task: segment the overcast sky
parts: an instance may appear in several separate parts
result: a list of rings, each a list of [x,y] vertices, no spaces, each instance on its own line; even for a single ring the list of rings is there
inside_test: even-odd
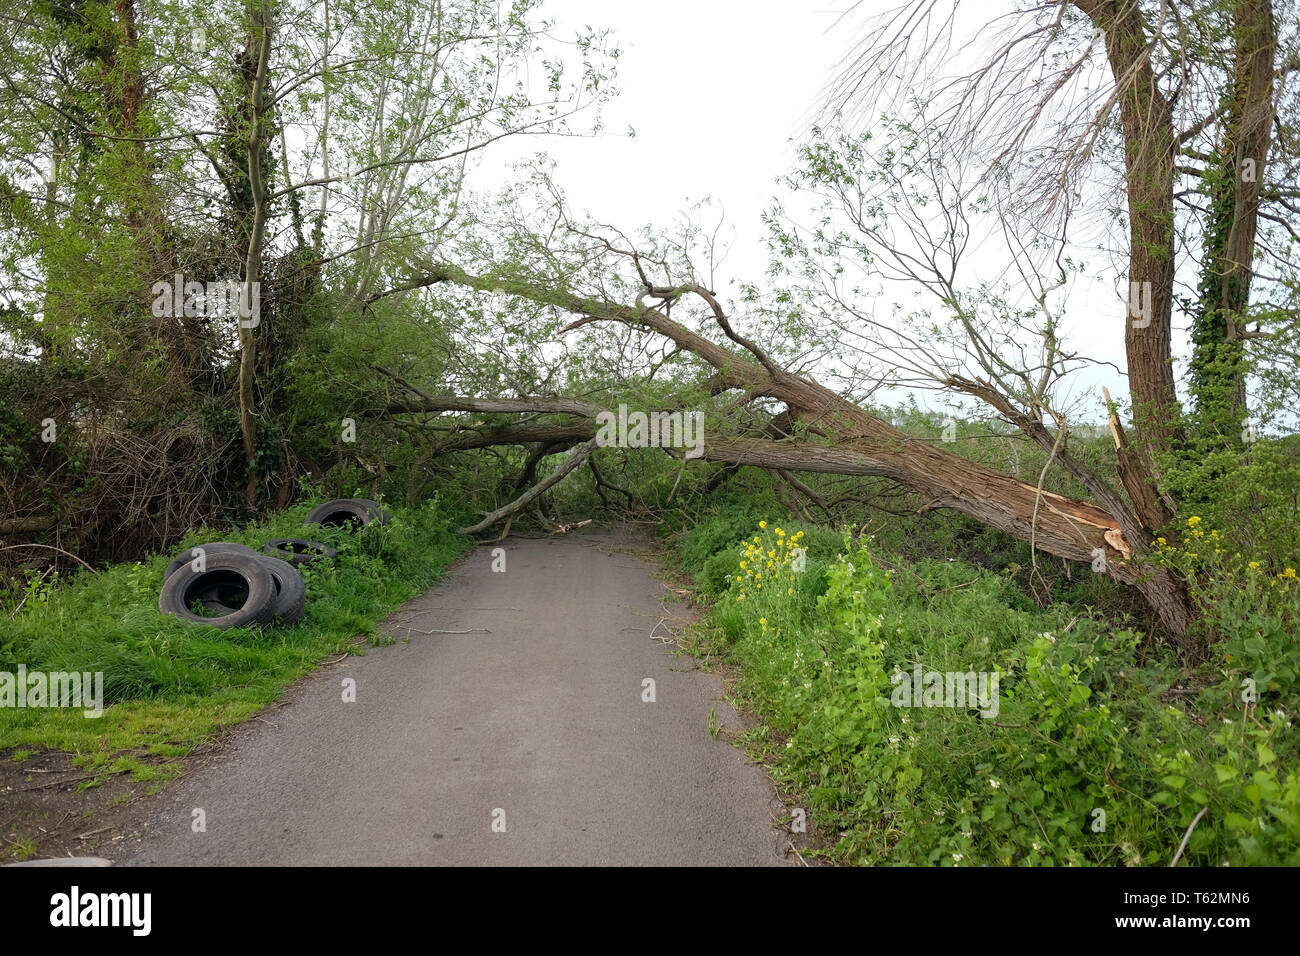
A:
[[[511,162],[544,149],[558,163],[557,178],[575,208],[628,231],[649,223],[668,225],[678,211],[707,195],[722,204],[733,237],[731,251],[717,279],[720,292],[731,279],[760,279],[767,260],[760,214],[778,190],[775,180],[793,166],[794,144],[814,117],[814,108],[846,49],[869,16],[897,5],[897,0],[865,0],[847,21],[840,16],[852,0],[834,4],[809,0],[661,0],[652,3],[621,0],[550,0],[542,12],[558,22],[554,34],[565,39],[585,25],[612,27],[625,54],[619,64],[621,94],[605,108],[606,133],[598,138],[506,140],[493,149],[470,181],[480,190],[499,185]],[[1122,366],[1124,308],[1111,275],[1106,282],[1076,285],[1068,301],[1065,331],[1080,352]],[[1101,368],[1080,374],[1070,390],[1096,393],[1095,414],[1100,415],[1100,385],[1105,384],[1118,399],[1127,395],[1126,383],[1113,369]],[[1006,260],[987,260],[988,278],[1002,272]],[[973,258],[968,279],[982,278],[979,258]],[[979,4],[980,14],[993,15],[1003,3]],[[635,139],[625,136],[629,126],[637,130]]]
[[[476,182],[485,186],[513,160],[543,149],[558,161],[558,178],[575,208],[628,230],[652,222],[666,224],[692,201],[709,196],[721,203],[738,239],[728,265],[738,275],[755,279],[765,263],[759,214],[774,193],[774,180],[792,165],[792,138],[800,129],[844,44],[826,32],[839,16],[831,6],[815,0],[661,0],[634,3],[629,0],[549,0],[542,14],[557,21],[556,36],[567,39],[585,25],[612,27],[624,55],[619,64],[619,96],[604,109],[606,133],[597,138],[504,141],[479,172]]]

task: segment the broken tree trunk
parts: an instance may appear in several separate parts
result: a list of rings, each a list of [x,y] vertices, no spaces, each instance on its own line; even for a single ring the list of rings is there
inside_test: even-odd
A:
[[[1191,606],[1182,583],[1165,570],[1139,567],[1132,557],[1149,545],[1148,529],[1133,513],[1119,511],[1119,497],[1109,496],[1110,509],[1054,494],[908,435],[811,379],[780,369],[760,347],[734,332],[712,293],[692,283],[671,289],[650,288],[651,295],[670,302],[690,293],[705,299],[726,336],[746,351],[733,350],[690,330],[656,308],[603,302],[518,280],[473,276],[452,265],[440,265],[426,276],[392,292],[449,282],[482,291],[500,290],[581,316],[562,331],[597,322],[614,322],[654,331],[712,366],[713,391],[742,390],[749,400],[766,396],[786,404],[791,420],[803,423],[816,439],[789,440],[717,435],[704,436],[702,459],[793,472],[801,471],[884,477],[906,486],[927,499],[922,510],[942,507],[957,510],[1052,554],[1071,560],[1090,562],[1118,580],[1137,587],[1174,635],[1184,635],[1192,620]],[[589,417],[595,411],[589,403],[560,399],[425,399],[418,409],[433,412],[439,404],[456,410],[559,412]],[[513,512],[501,510],[475,527],[481,529]],[[569,471],[578,464],[570,451]],[[1131,540],[1135,528],[1143,539]]]

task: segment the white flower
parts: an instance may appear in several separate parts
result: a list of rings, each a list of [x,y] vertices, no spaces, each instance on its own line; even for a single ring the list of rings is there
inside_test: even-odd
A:
[[[994,779],[990,779],[989,782],[992,788],[997,789],[1000,787],[1000,782]]]
[[[960,862],[963,858],[963,854],[959,853],[952,853],[952,859],[956,862]]]

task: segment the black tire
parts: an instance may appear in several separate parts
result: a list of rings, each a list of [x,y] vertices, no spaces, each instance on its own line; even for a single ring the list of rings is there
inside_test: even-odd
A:
[[[262,549],[262,554],[277,558],[295,567],[304,567],[322,560],[332,560],[337,557],[337,551],[324,543],[298,538],[281,538],[267,542]]]
[[[343,526],[352,525],[363,527],[372,523],[387,524],[390,519],[386,511],[375,502],[365,499],[337,499],[327,502],[313,509],[306,518],[305,524],[310,525]]]
[[[219,541],[195,546],[203,549],[206,554],[220,551],[241,553],[256,556],[259,552],[252,547],[238,543]],[[196,558],[189,549],[175,556],[168,565],[164,573],[164,581],[180,568],[191,563]]]
[[[222,629],[251,626],[261,627],[271,622],[275,613],[277,598],[276,579],[260,555],[223,550],[209,552],[206,556],[206,571],[196,572],[190,564],[184,564],[164,581],[158,603],[160,611],[194,622],[206,624]],[[195,601],[204,602],[213,594],[219,595],[243,592],[241,607],[233,608],[214,602],[204,606],[217,615],[211,617],[195,614],[190,607]]]
[[[391,517],[379,502],[371,499],[352,499],[367,506],[374,517],[375,523],[382,525],[388,525],[391,521]]]
[[[285,561],[271,556],[263,555],[259,558],[272,574],[277,586],[277,595],[274,605],[274,617],[282,626],[291,626],[300,619],[305,609],[306,591],[305,584],[297,569]]]
[[[305,609],[306,591],[305,583],[296,568],[277,558],[266,555],[258,555],[261,561],[271,573],[275,583],[276,595],[273,611],[273,619],[283,626],[291,626],[300,619]],[[242,606],[247,598],[247,592],[242,583],[228,581],[198,592],[196,596],[206,610],[220,615],[234,612]]]

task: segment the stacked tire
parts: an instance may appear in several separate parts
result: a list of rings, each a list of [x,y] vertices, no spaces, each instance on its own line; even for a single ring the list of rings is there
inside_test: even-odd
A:
[[[174,557],[166,568],[158,605],[161,612],[222,629],[279,624],[287,626],[298,622],[305,609],[306,587],[298,568],[337,557],[337,551],[325,543],[299,538],[281,538],[267,542],[260,552],[244,544],[222,541],[206,543]],[[373,524],[386,525],[392,519],[378,502],[368,499],[335,499],[312,509],[305,524],[359,528]]]
[[[160,612],[223,629],[246,627],[263,627],[274,623],[293,624],[300,618],[305,606],[305,584],[297,570],[286,562],[260,554],[250,547],[230,542],[211,542],[176,556],[168,566],[159,598]]]

